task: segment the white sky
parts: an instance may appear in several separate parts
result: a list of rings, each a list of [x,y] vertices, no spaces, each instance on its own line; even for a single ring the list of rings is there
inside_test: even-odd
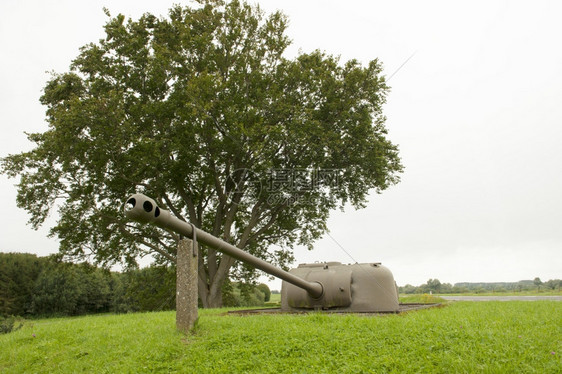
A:
[[[293,41],[288,57],[318,48],[347,60],[355,57],[364,63],[378,57],[384,64],[387,77],[415,52],[413,57],[390,81],[391,90],[385,110],[390,139],[399,145],[405,169],[402,182],[379,195],[372,195],[367,209],[334,213],[329,221],[331,235],[359,262],[380,261],[391,269],[399,285],[420,284],[433,277],[451,283],[466,281],[514,281],[539,277],[543,280],[562,277],[562,51],[560,47],[562,3],[551,1],[516,2],[512,1],[451,2],[389,1],[262,1],[257,2],[266,10],[282,9],[291,20],[288,32]],[[106,18],[101,8],[136,18],[146,11],[163,16],[175,1],[12,1],[0,1],[0,126],[0,156],[28,150],[31,146],[23,133],[46,131],[45,110],[37,101],[50,71],[65,72],[81,46],[101,39]],[[46,238],[47,228],[54,223],[54,216],[43,229],[34,232],[26,223],[29,217],[15,205],[15,181],[0,176],[1,231],[0,252],[29,252],[44,255],[57,251],[57,240]],[[328,236],[318,242],[313,252],[296,249],[297,263],[319,261],[354,262]],[[272,282],[273,288],[280,288],[280,282]]]

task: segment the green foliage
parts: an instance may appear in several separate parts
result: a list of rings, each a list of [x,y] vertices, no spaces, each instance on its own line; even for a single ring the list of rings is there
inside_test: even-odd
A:
[[[534,278],[533,283],[537,286],[537,290],[540,290],[540,287],[543,283],[539,277],[535,277],[537,278]]]
[[[146,268],[128,271],[124,275],[125,288],[123,297],[127,301],[118,307],[122,311],[132,312],[143,311],[152,311],[171,310],[175,309],[176,283],[176,275],[175,268],[167,266],[152,266]]]
[[[441,291],[441,282],[437,279],[429,279],[427,283],[427,287],[428,287],[430,291],[438,293]]]
[[[292,246],[301,244],[309,246],[325,232],[329,212],[348,203],[357,208],[364,207],[369,191],[381,192],[398,181],[402,169],[397,147],[387,139],[382,106],[388,91],[378,59],[363,66],[355,60],[345,62],[321,52],[304,53],[291,60],[282,57],[290,39],[285,35],[288,20],[279,11],[266,16],[259,8],[237,1],[206,0],[193,7],[174,6],[165,19],[147,13],[137,20],[126,20],[122,14],[109,18],[105,26],[105,39],[84,46],[68,72],[53,75],[40,99],[47,109],[48,131],[28,135],[35,146],[31,151],[2,158],[2,173],[19,178],[17,204],[29,212],[31,226],[40,227],[54,206],[59,206],[59,220],[50,233],[60,239],[60,253],[76,259],[88,255],[101,264],[126,263],[133,266],[137,258],[150,252],[156,254],[160,262],[174,263],[177,235],[151,227],[126,222],[121,209],[124,198],[132,192],[146,192],[174,214],[260,257],[284,265],[292,261]],[[204,306],[218,304],[220,287],[228,275],[250,281],[256,273],[207,248],[202,248],[200,293]],[[314,176],[315,189],[299,183],[268,189],[273,174],[283,170],[300,171],[334,170],[337,174],[336,183]],[[271,253],[267,251],[274,244],[279,249]]]
[[[169,372],[196,373],[467,373],[559,373],[562,366],[562,343],[560,339],[562,320],[562,302],[492,302],[480,303],[458,302],[443,308],[412,312],[402,315],[368,316],[323,314],[317,313],[301,314],[236,316],[225,315],[226,309],[201,310],[196,334],[185,336],[175,330],[175,313],[145,313],[43,320],[26,323],[22,329],[11,334],[0,335],[0,371],[8,373],[30,372],[39,373],[75,373],[79,372],[138,373]]]
[[[552,279],[546,282],[538,284],[536,280],[540,278],[535,278],[535,280],[524,280],[517,282],[464,282],[453,285],[446,283],[442,283],[437,279],[429,279],[427,283],[421,285],[416,287],[409,284],[399,287],[400,294],[418,294],[429,293],[454,294],[473,293],[477,294],[488,293],[492,294],[497,293],[514,293],[540,291],[540,285],[544,285],[546,289],[552,291],[556,290],[560,291],[562,284],[562,280],[558,279]]]
[[[84,263],[80,265],[82,271],[79,274],[79,282],[82,286],[82,292],[81,297],[78,301],[78,314],[91,313],[99,313],[111,311],[111,293],[110,282],[111,274],[107,272]]]
[[[223,305],[226,307],[243,307],[264,306],[265,298],[265,293],[262,289],[261,285],[256,286],[252,284],[247,284],[239,282],[233,282],[227,281],[223,287]]]
[[[32,254],[10,253],[0,253],[0,316],[14,315],[18,315],[22,316],[31,313],[33,290],[37,279],[42,269],[47,262],[47,258],[40,258]]]
[[[111,304],[111,292],[109,284],[110,273],[106,273],[87,264],[75,265],[69,263],[51,262],[40,274],[35,284],[33,295],[33,311],[35,315],[77,315],[90,313],[110,312]]]
[[[558,279],[551,279],[544,283],[545,287],[548,289],[553,290],[558,289],[559,292],[562,285],[562,280]]]
[[[155,266],[142,269],[131,270],[124,273],[112,273],[85,263],[77,264],[61,262],[56,257],[46,258],[39,258],[33,255],[19,253],[7,254],[0,253],[1,284],[0,293],[0,316],[6,315],[48,316],[57,315],[61,316],[111,312],[122,313],[140,311],[169,310],[175,308],[175,267]]]
[[[13,316],[5,317],[0,316],[0,334],[6,334],[19,329],[23,326],[23,323],[16,324],[17,319]]]
[[[257,287],[264,295],[264,302],[269,302],[271,297],[271,291],[269,287],[265,284],[262,283],[257,286]]]
[[[76,278],[76,273],[68,267],[58,266],[52,266],[43,271],[40,275],[35,286],[33,300],[33,309],[35,314],[39,314],[40,311],[46,315],[70,315],[77,314],[76,309],[81,287]]]

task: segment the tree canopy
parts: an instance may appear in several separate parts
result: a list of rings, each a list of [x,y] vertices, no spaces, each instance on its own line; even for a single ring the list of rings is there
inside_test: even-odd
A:
[[[330,210],[349,204],[356,208],[364,207],[369,191],[380,192],[398,181],[402,167],[396,146],[388,140],[382,108],[388,91],[378,59],[364,65],[355,60],[345,61],[317,50],[289,59],[283,55],[290,42],[285,33],[288,21],[281,12],[265,15],[258,7],[235,1],[208,0],[185,7],[175,6],[164,19],[148,13],[136,20],[108,14],[105,38],[83,47],[67,72],[52,75],[39,101],[47,107],[48,130],[27,135],[36,147],[30,151],[2,158],[2,173],[19,178],[17,204],[29,212],[31,226],[40,227],[52,209],[58,209],[58,223],[49,232],[60,239],[60,253],[74,259],[89,256],[100,264],[134,263],[139,256],[154,253],[158,261],[175,261],[176,234],[126,221],[121,211],[125,197],[137,191],[155,198],[159,204],[181,218],[255,255],[283,266],[292,261],[292,247],[297,244],[309,246],[327,230],[326,223]],[[205,307],[220,305],[220,288],[227,276],[240,277],[252,275],[252,269],[208,248],[201,248],[199,294]]]

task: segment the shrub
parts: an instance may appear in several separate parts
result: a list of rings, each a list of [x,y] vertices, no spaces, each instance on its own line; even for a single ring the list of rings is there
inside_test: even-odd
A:
[[[269,302],[270,300],[271,292],[269,288],[266,284],[260,283],[257,287],[264,295],[264,302]]]
[[[223,286],[223,306],[228,307],[240,307],[263,306],[265,297],[263,292],[255,285],[238,282],[225,282],[227,286]]]
[[[23,325],[20,321],[18,326],[16,326],[16,321],[17,321],[16,317],[12,316],[5,318],[0,316],[0,334],[5,334],[9,333],[13,331],[16,331],[22,327]]]

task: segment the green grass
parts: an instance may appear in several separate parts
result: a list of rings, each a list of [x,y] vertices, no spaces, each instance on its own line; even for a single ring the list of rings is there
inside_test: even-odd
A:
[[[562,295],[562,292],[558,290],[539,290],[541,291],[533,290],[525,290],[523,291],[514,291],[486,292],[482,292],[478,293],[474,292],[466,293],[449,293],[437,294],[440,296],[558,296]]]
[[[271,293],[269,302],[272,303],[279,303],[280,305],[281,299],[281,295],[280,293],[278,294],[272,294]]]
[[[400,295],[399,299],[400,303],[420,303],[424,304],[441,303],[447,302],[446,300],[439,297],[439,296],[427,294],[416,294],[412,295]]]
[[[549,301],[515,302],[476,303],[464,302],[450,303],[446,307],[412,312],[400,315],[371,316],[312,314],[254,315],[225,315],[225,310],[202,310],[195,333],[185,336],[174,329],[174,312],[94,316],[28,321],[21,330],[0,336],[0,373],[69,373],[82,372],[113,373],[163,372],[208,373],[374,373],[394,372],[449,373],[562,373],[562,303]]]

